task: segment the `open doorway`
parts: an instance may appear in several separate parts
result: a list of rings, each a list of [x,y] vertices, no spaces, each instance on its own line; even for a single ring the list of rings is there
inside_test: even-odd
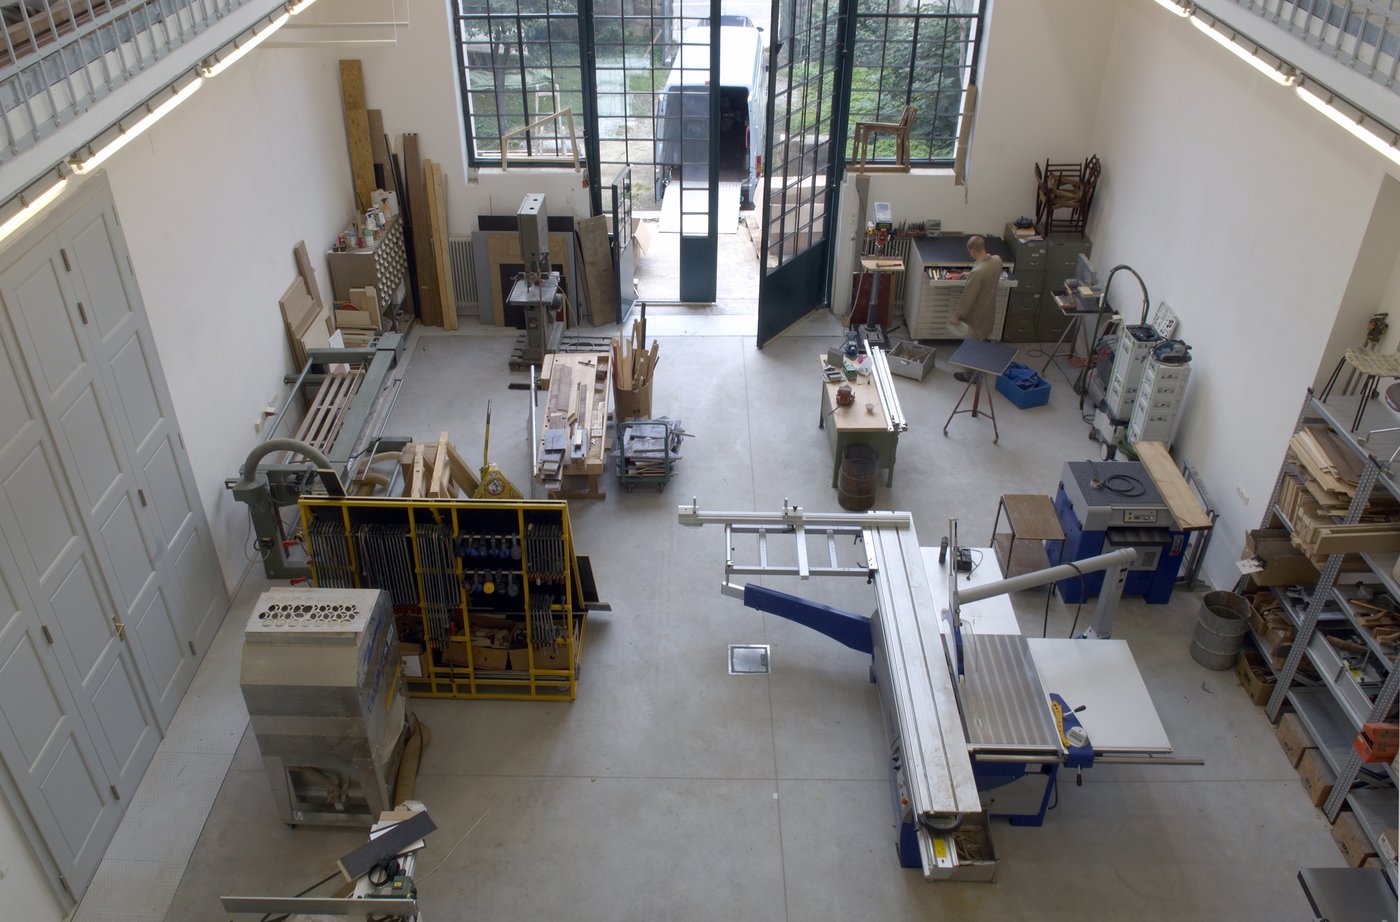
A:
[[[680,17],[649,18],[644,26],[634,17],[620,17],[616,23],[599,21],[599,133],[603,175],[609,175],[609,161],[633,167],[633,216],[643,224],[636,235],[635,276],[637,295],[652,311],[755,313],[760,273],[758,255],[761,232],[752,206],[761,193],[767,82],[766,22],[770,14],[767,0],[725,2],[717,27],[711,24],[710,4],[681,4]],[[712,293],[702,304],[681,304],[685,291],[696,292],[695,273],[703,273]],[[711,86],[711,40],[719,45],[719,87]]]

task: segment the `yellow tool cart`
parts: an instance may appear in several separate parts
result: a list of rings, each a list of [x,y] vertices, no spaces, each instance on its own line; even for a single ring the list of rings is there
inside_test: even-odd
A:
[[[410,695],[422,697],[570,700],[575,699],[588,611],[609,608],[598,600],[589,559],[575,552],[566,502],[306,496],[299,503],[313,583],[318,587],[378,588],[391,594]]]

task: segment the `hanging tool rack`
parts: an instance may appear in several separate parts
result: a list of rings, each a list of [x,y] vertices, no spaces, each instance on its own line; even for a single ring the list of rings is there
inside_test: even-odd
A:
[[[609,608],[598,600],[588,557],[575,553],[566,502],[307,496],[299,500],[313,583],[319,587],[376,588],[390,593],[399,634],[403,640],[408,692],[416,697],[569,700],[575,699],[588,610]]]

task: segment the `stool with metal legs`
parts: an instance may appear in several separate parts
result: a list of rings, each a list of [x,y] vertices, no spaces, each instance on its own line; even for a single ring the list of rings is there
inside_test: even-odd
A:
[[[1370,399],[1376,395],[1379,378],[1400,378],[1400,354],[1393,353],[1385,354],[1362,348],[1348,348],[1339,362],[1319,395],[1319,401],[1325,403],[1337,381],[1343,368],[1349,365],[1364,376],[1359,397],[1359,401],[1350,431],[1354,432],[1358,429],[1363,414]]]
[[[1390,384],[1381,396],[1385,403],[1393,412],[1400,413],[1400,382]],[[1376,434],[1400,432],[1400,426],[1374,429],[1367,432],[1364,436],[1360,436],[1357,441],[1363,444],[1367,443],[1370,438]],[[1400,446],[1397,446],[1385,463],[1388,465],[1393,463],[1400,454]]]

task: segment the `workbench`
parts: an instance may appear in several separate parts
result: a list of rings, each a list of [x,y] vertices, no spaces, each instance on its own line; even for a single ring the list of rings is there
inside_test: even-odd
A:
[[[822,381],[819,427],[826,430],[833,460],[832,488],[838,487],[841,462],[846,448],[854,444],[868,445],[879,453],[879,467],[887,470],[886,486],[892,485],[899,431],[881,397],[871,375],[858,375],[855,381]],[[856,401],[850,406],[838,407],[836,401],[837,391],[844,384],[850,384]],[[824,357],[819,357],[823,368],[827,367]]]
[[[604,498],[598,479],[604,472],[607,449],[607,423],[611,390],[611,355],[602,353],[554,353],[546,356],[538,377],[539,386],[547,390],[534,477],[551,498]],[[586,478],[587,486],[581,490],[565,488],[565,478]]]

